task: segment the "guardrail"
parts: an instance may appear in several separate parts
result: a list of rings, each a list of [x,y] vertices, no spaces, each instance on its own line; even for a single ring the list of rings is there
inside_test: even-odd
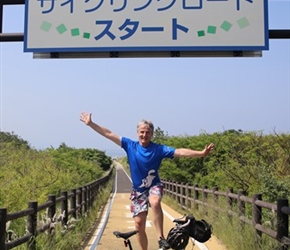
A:
[[[66,191],[61,191],[61,196],[57,197],[54,195],[49,195],[46,203],[39,205],[37,201],[29,201],[27,209],[20,211],[9,213],[6,208],[0,208],[0,250],[9,250],[26,243],[28,250],[36,250],[36,240],[38,235],[46,231],[52,232],[54,229],[55,223],[60,222],[64,228],[68,228],[70,220],[74,220],[82,217],[89,211],[97,197],[100,190],[110,179],[113,173],[113,167],[106,176],[81,187],[71,190],[70,192]],[[19,218],[27,218],[27,226],[25,235],[20,237],[14,237],[13,232],[7,232],[6,227],[7,224]],[[38,222],[39,213],[47,210],[46,220],[41,222],[41,226]],[[60,213],[58,217],[56,216],[57,204],[60,208]]]
[[[183,209],[188,210],[194,207],[196,209],[203,209],[203,211],[206,215],[208,208],[212,209],[217,213],[221,212],[225,213],[230,217],[236,216],[242,222],[255,228],[256,234],[260,237],[264,234],[282,243],[281,250],[287,250],[290,245],[289,228],[289,222],[290,208],[288,199],[278,199],[276,204],[269,203],[262,200],[262,194],[256,194],[251,197],[247,197],[244,191],[240,190],[237,194],[233,193],[233,189],[230,189],[226,192],[220,192],[216,186],[212,189],[208,189],[207,186],[199,187],[197,185],[191,186],[188,184],[173,182],[165,180],[162,180],[164,187],[164,194],[169,196],[175,200]],[[277,220],[276,231],[262,224],[262,213],[266,209],[276,214],[276,222]],[[226,200],[226,207],[221,207],[219,201],[220,196]],[[246,205],[250,204],[251,216],[246,215]],[[209,202],[209,194],[212,202]]]

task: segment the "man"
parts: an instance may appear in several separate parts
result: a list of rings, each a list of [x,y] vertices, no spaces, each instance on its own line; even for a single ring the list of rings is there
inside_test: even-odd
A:
[[[90,127],[98,133],[120,146],[126,151],[132,180],[132,191],[130,199],[131,201],[131,210],[135,223],[136,230],[138,230],[137,238],[142,250],[148,250],[148,240],[145,230],[147,214],[149,203],[152,210],[153,220],[157,233],[159,241],[159,247],[170,248],[164,237],[163,226],[163,212],[161,206],[161,201],[163,193],[163,187],[159,177],[158,172],[163,158],[184,157],[206,157],[214,148],[214,144],[206,145],[202,151],[198,151],[184,148],[174,148],[151,142],[154,131],[154,125],[149,121],[143,120],[137,124],[137,131],[138,141],[134,141],[128,138],[119,136],[115,134],[108,129],[97,124],[92,121],[92,114],[84,112],[81,113],[80,120]]]

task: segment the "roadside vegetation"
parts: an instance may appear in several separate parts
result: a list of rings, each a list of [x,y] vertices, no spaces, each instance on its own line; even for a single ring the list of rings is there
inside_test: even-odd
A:
[[[89,183],[103,176],[111,168],[112,162],[111,158],[102,151],[95,149],[77,149],[69,147],[63,142],[58,148],[48,148],[44,150],[37,150],[31,147],[29,143],[14,133],[0,132],[0,207],[7,208],[9,214],[10,213],[26,209],[29,201],[37,201],[39,205],[46,202],[49,194],[53,194],[60,196],[61,191],[69,191],[73,189]],[[112,188],[112,180],[108,186],[99,192],[97,201],[94,208],[86,215],[85,219],[78,221],[71,221],[70,226],[72,230],[64,230],[60,223],[56,224],[54,237],[51,237],[47,234],[42,234],[38,237],[37,244],[37,250],[44,250],[49,249],[64,250],[81,249],[81,245],[87,235],[90,228],[96,220],[97,214],[108,199]],[[16,236],[24,235],[26,222],[21,220],[16,220],[7,226],[10,233]],[[13,248],[17,250],[26,249],[26,244]],[[39,218],[40,223],[46,218]]]
[[[208,134],[202,133],[198,136],[169,136],[157,127],[154,142],[161,143],[174,147],[183,148],[190,148],[198,150],[202,150],[207,143],[215,142],[215,149],[208,157],[191,159],[185,158],[176,158],[172,160],[164,160],[161,167],[160,174],[162,179],[192,184],[197,184],[200,186],[217,187],[221,190],[226,190],[231,187],[236,191],[242,189],[249,195],[259,193],[263,195],[263,200],[270,202],[274,202],[279,198],[290,198],[289,187],[290,189],[290,134],[276,133],[275,131],[271,134],[266,135],[261,132],[247,132],[232,130],[228,130],[221,133]]]
[[[261,132],[247,132],[232,130],[225,131],[222,133],[207,134],[203,133],[198,136],[191,136],[171,137],[158,128],[155,137],[155,142],[163,143],[175,147],[187,147],[199,150],[203,149],[204,145],[214,142],[216,147],[212,154],[206,158],[190,159],[176,159],[163,161],[160,173],[162,179],[179,182],[188,183],[192,185],[198,184],[198,186],[217,187],[222,191],[225,191],[232,187],[235,193],[239,190],[245,190],[247,197],[257,193],[262,194],[263,200],[275,204],[278,198],[285,198],[290,199],[290,134],[279,134],[275,132],[265,135]],[[213,225],[213,232],[230,250],[254,250],[258,249],[265,250],[281,249],[279,243],[267,236],[263,236],[261,240],[255,237],[256,233],[252,227],[244,225],[237,219],[233,218],[230,220],[225,214],[209,211],[207,215],[198,210],[193,209],[189,212],[195,215],[197,219],[205,219]],[[275,229],[276,223],[273,213],[263,214],[263,222]],[[163,201],[171,206],[175,203],[176,210],[185,213],[175,202],[167,196]],[[245,212],[251,214],[251,209]]]

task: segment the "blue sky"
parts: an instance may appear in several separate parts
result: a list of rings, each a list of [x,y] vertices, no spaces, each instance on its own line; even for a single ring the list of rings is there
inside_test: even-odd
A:
[[[266,133],[279,132],[290,133],[290,39],[270,39],[268,51],[263,51],[262,58],[130,58],[80,59],[33,59],[32,53],[23,53],[23,42],[0,43],[0,131],[13,132],[29,142],[35,149],[44,149],[51,146],[56,148],[63,142],[72,147],[79,148],[97,148],[111,155],[118,155],[123,152],[120,148],[95,133],[79,121],[79,116],[82,111],[92,112],[94,121],[110,129],[121,136],[136,138],[136,123],[144,118],[152,121],[158,127],[172,135],[197,135],[201,132],[213,133],[231,129],[241,129],[245,131],[262,131]],[[269,29],[290,29],[290,0],[271,0],[269,4]],[[3,32],[23,32],[24,20],[24,6],[4,6],[4,25]]]

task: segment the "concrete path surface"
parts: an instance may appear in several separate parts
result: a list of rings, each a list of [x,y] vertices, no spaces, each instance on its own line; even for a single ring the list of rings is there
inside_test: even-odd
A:
[[[131,182],[121,165],[117,165],[116,184],[116,192],[112,194],[108,203],[107,204],[102,216],[102,220],[93,234],[85,250],[121,250],[130,249],[125,247],[123,240],[121,238],[117,238],[113,235],[113,231],[117,231],[126,232],[134,230],[134,222],[130,210],[130,202],[129,198],[131,189]],[[207,242],[203,244],[195,241],[190,241],[186,249],[187,250],[227,250],[213,235],[212,238]],[[158,240],[152,218],[151,210],[149,210],[146,227],[149,245],[149,250],[158,250]],[[165,204],[163,202],[162,206],[164,213],[164,228],[165,236],[174,225],[172,221],[175,218],[181,217],[181,214],[175,211]],[[135,235],[130,238],[134,250],[140,249]]]

